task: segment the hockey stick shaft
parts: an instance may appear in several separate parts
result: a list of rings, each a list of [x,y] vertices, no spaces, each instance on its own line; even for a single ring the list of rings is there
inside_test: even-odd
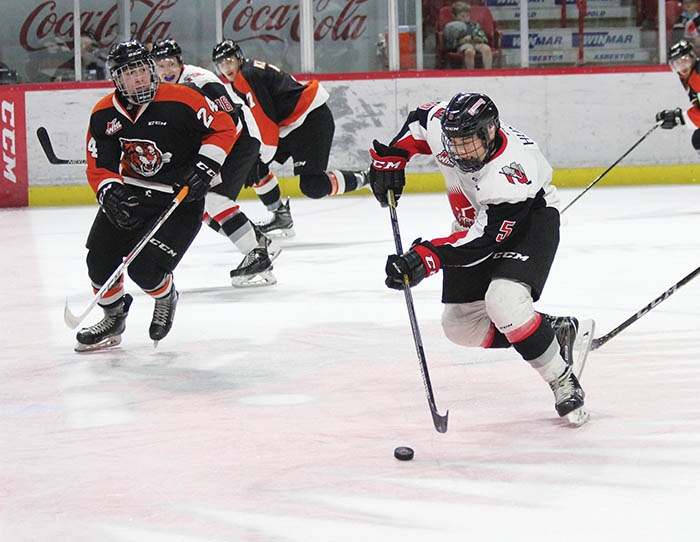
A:
[[[591,346],[591,350],[595,350],[603,345],[616,336],[625,329],[638,320],[671,295],[681,287],[689,282],[700,273],[700,266],[688,275],[672,286],[651,302],[615,328],[606,334],[598,338],[593,339]]]
[[[38,127],[36,133],[40,144],[47,158],[51,164],[64,165],[75,165],[86,164],[86,160],[82,159],[62,159],[57,157],[54,150],[47,130],[43,127]]]
[[[420,365],[424,385],[435,429],[441,433],[447,432],[448,411],[443,415],[439,414],[436,405],[423,346],[410,287],[410,279],[406,273],[404,277],[403,289],[413,336],[414,342]],[[403,252],[396,208],[396,200],[393,190],[389,190],[388,194],[389,200],[389,206],[392,228],[397,254],[402,256]]]
[[[594,186],[621,161],[628,155],[643,141],[655,130],[661,125],[661,121],[659,121],[650,129],[631,147],[611,165],[570,202],[564,207],[561,213],[563,213],[570,207],[588,191]]]
[[[79,325],[97,304],[102,295],[110,289],[117,282],[128,267],[138,255],[150,242],[156,233],[184,199],[189,191],[189,187],[184,186],[177,194],[164,212],[160,216],[127,256],[125,256],[122,262],[102,286],[95,294],[89,305],[78,315],[73,314],[70,309],[66,300],[64,311],[64,321],[69,328],[74,329]]]

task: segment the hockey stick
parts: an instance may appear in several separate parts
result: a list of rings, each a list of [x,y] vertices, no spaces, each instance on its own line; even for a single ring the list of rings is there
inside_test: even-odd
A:
[[[570,202],[565,206],[561,212],[562,214],[596,184],[621,161],[657,128],[663,123],[659,121],[650,129],[630,148],[591,183],[579,194]]]
[[[436,430],[440,433],[447,432],[448,410],[443,416],[438,412],[430,379],[425,355],[416,315],[412,296],[409,283],[410,281],[408,275],[404,274],[404,280],[403,289],[416,349],[420,364],[421,372],[434,425]],[[402,256],[403,252],[396,208],[396,200],[393,190],[389,190],[388,194],[389,198],[389,206],[392,228],[397,254]]]
[[[68,305],[68,301],[66,300],[64,311],[64,321],[69,328],[74,329],[81,323],[98,302],[102,295],[116,283],[127,268],[151,240],[156,233],[184,199],[189,191],[189,187],[184,186],[176,195],[168,207],[160,216],[153,225],[127,256],[125,256],[122,262],[97,292],[88,306],[83,312],[78,315],[73,314]]]
[[[66,165],[64,164],[72,165],[87,164],[86,160],[82,159],[61,159],[57,157],[55,153],[47,131],[44,127],[38,127],[36,133],[37,137],[46,156],[50,163],[53,164]]]
[[[679,288],[689,282],[700,273],[700,266],[688,275],[672,286],[651,302],[618,326],[606,334],[598,338],[593,339],[591,346],[591,350],[595,350],[603,345],[616,336],[630,325],[639,319],[663,301],[669,297]]]

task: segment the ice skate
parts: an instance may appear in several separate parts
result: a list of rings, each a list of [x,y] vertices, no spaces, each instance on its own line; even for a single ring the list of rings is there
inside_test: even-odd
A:
[[[584,368],[587,357],[591,347],[595,326],[594,320],[588,319],[583,319],[580,321],[576,318],[567,316],[559,317],[543,314],[542,316],[548,320],[554,330],[556,338],[560,346],[560,353],[565,362],[572,366],[575,377],[580,378]]]
[[[555,408],[559,416],[563,418],[566,417],[569,423],[575,426],[579,426],[585,424],[589,418],[589,414],[584,404],[585,394],[577,378],[573,373],[571,365],[567,367],[563,374],[549,384],[555,396]]]
[[[294,237],[295,233],[293,229],[293,221],[290,210],[289,199],[287,199],[286,203],[282,204],[277,209],[273,211],[273,216],[271,220],[257,224],[258,227],[262,232],[271,237]]]
[[[157,346],[158,342],[167,336],[172,326],[179,295],[174,286],[173,286],[169,294],[164,297],[155,299],[155,305],[152,320],[149,329],[149,336],[154,342],[154,347]]]
[[[122,298],[111,304],[103,307],[105,315],[100,322],[92,326],[81,329],[77,334],[77,343],[74,349],[77,352],[83,352],[101,350],[116,346],[121,343],[121,336],[125,329],[125,321],[128,315],[129,308],[133,300],[131,294],[125,294]]]
[[[254,225],[253,227],[258,245],[258,248],[262,248],[266,249],[271,262],[273,261],[278,257],[282,250],[279,243],[277,241],[261,231],[258,226]]]
[[[277,282],[275,277],[272,272],[273,268],[272,262],[267,250],[265,247],[257,247],[247,254],[237,268],[230,271],[231,282],[233,287],[240,288],[273,285]]]

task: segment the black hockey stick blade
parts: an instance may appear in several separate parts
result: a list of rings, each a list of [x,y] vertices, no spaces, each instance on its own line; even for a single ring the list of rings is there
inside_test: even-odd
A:
[[[603,336],[593,339],[591,346],[591,350],[595,350],[599,348],[616,336],[630,325],[638,320],[671,295],[681,287],[689,282],[700,273],[700,266],[678,282],[665,291],[655,299],[637,312],[618,326]]]
[[[86,160],[82,159],[61,159],[57,157],[54,150],[47,130],[43,127],[38,127],[36,133],[37,137],[47,158],[51,164],[62,165],[75,165],[86,164]]]

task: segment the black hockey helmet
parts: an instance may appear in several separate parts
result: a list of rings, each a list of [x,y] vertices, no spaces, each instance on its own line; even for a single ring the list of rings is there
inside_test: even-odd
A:
[[[139,105],[147,103],[154,99],[159,83],[155,63],[149,51],[137,40],[130,40],[117,43],[111,47],[108,57],[108,62],[111,78],[119,92],[130,102]],[[147,70],[150,74],[150,81],[136,84],[126,80],[124,76],[130,72],[142,69]]]
[[[151,51],[151,54],[156,61],[167,58],[176,58],[181,65],[182,63],[182,50],[179,44],[173,39],[160,39],[155,42]]]
[[[212,61],[217,64],[228,58],[235,58],[242,62],[244,58],[242,50],[239,44],[233,40],[227,39],[214,46],[212,53]]]
[[[468,172],[474,172],[480,170],[492,155],[495,149],[495,137],[490,132],[497,132],[500,127],[499,112],[493,101],[487,95],[476,93],[459,93],[452,98],[446,108],[441,120],[443,146],[451,161],[463,171]],[[454,140],[468,138],[472,136],[476,136],[481,139],[486,150],[486,156],[482,159],[475,157],[465,159],[455,146]]]
[[[672,62],[677,59],[684,56],[688,55],[692,57],[697,58],[693,45],[686,39],[682,39],[674,44],[669,48],[668,57],[669,62]]]

